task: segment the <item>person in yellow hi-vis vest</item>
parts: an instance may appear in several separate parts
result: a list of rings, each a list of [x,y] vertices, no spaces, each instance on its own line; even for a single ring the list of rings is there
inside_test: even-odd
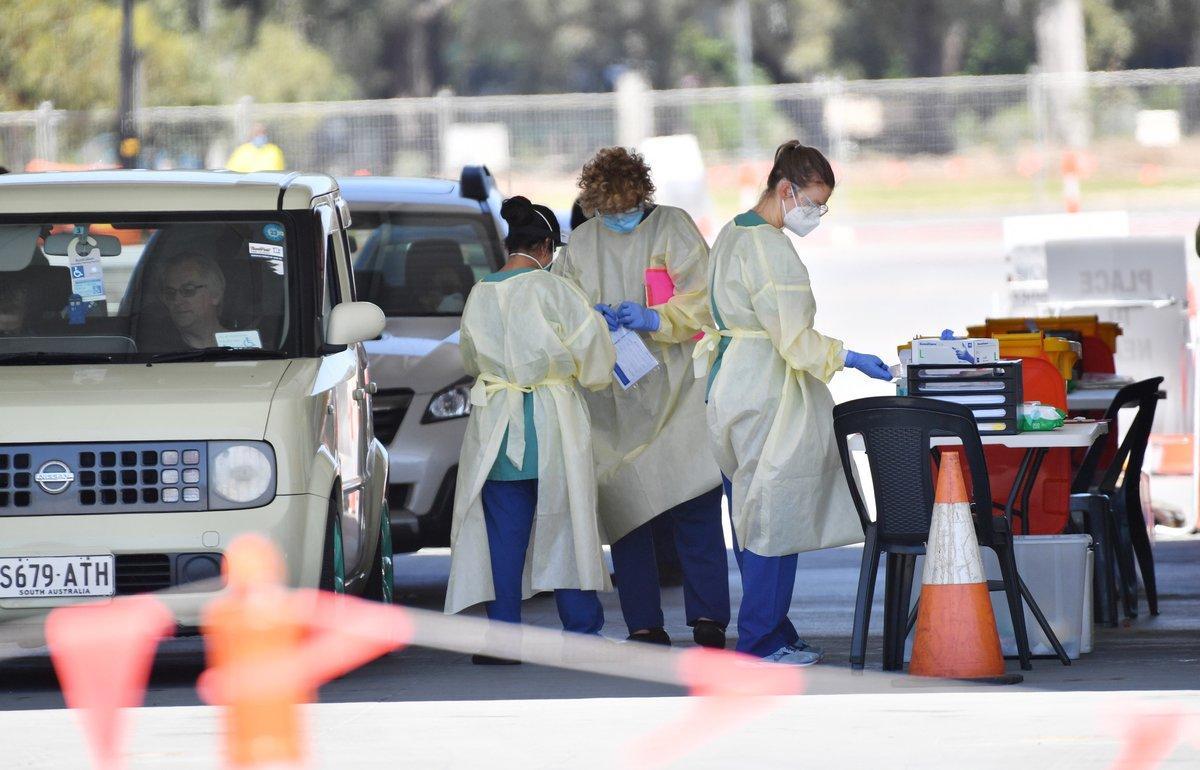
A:
[[[285,169],[285,162],[282,150],[269,140],[266,128],[263,124],[259,123],[253,126],[250,140],[235,148],[226,165],[227,170],[245,173],[263,171],[281,171]]]
[[[707,447],[703,384],[692,377],[694,338],[711,320],[707,293],[708,247],[692,219],[680,208],[654,204],[650,170],[641,155],[621,147],[602,148],[583,168],[579,179],[581,209],[596,215],[576,227],[553,270],[576,284],[606,317],[611,331],[623,327],[639,334],[659,366],[628,389],[613,381],[606,389],[585,394],[592,417],[600,519],[610,543],[619,598],[631,641],[668,645],[672,642],[665,629],[652,529],[658,516],[670,519],[683,573],[685,618],[698,645],[723,649],[730,610],[727,558],[721,522],[720,470]],[[654,276],[670,286],[664,293],[652,298],[648,283]]]
[[[460,348],[465,370],[477,379],[471,393],[472,408],[461,450],[451,532],[451,565],[445,610],[451,614],[482,601],[492,621],[520,623],[521,600],[541,590],[553,590],[565,631],[598,635],[605,619],[596,591],[611,589],[597,516],[591,421],[579,389],[607,388],[614,377],[615,351],[604,320],[573,284],[546,271],[562,238],[553,211],[518,195],[505,201],[500,212],[510,227],[504,243],[510,255],[502,270],[485,277],[470,293],[461,317]],[[474,664],[514,662],[476,654]]]

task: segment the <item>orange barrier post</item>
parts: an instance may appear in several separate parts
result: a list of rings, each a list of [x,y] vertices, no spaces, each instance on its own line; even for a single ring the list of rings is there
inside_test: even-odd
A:
[[[261,535],[245,535],[232,542],[225,561],[229,591],[207,607],[202,621],[210,663],[197,684],[202,700],[224,706],[227,767],[258,770],[304,767],[307,753],[300,704],[314,700],[317,687],[411,641],[413,626],[406,609],[309,589],[292,591],[283,586],[283,564],[277,549]]]
[[[1068,150],[1063,153],[1061,166],[1063,190],[1065,206],[1068,213],[1076,213],[1080,211],[1081,204],[1080,161],[1076,151]]]
[[[923,575],[918,616],[909,673],[918,676],[975,679],[1004,677],[1005,667],[958,453],[944,453],[941,462]],[[991,515],[986,508],[980,515]]]
[[[210,669],[270,667],[297,653],[303,637],[303,617],[298,615],[283,582],[284,567],[276,548],[262,536],[248,535],[235,539],[226,553],[225,564],[228,592],[210,603],[205,610],[202,621]],[[227,766],[234,768],[273,768],[302,767],[305,760],[302,720],[299,704],[311,699],[312,693],[299,678],[285,677],[270,688],[249,688],[240,692],[222,693],[218,700],[225,706],[223,714]]]
[[[45,633],[53,664],[69,708],[81,710],[85,731],[96,766],[105,770],[121,768],[121,709],[141,706],[158,642],[174,630],[174,617],[167,607],[149,595],[117,599],[109,604],[66,607],[53,610],[46,619]]]

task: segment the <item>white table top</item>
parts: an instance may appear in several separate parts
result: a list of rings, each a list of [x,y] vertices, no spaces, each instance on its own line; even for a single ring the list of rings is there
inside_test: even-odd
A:
[[[1067,394],[1067,406],[1069,411],[1096,410],[1101,411],[1107,409],[1118,392],[1120,388],[1100,388],[1096,389],[1078,389]],[[1165,391],[1159,390],[1159,398],[1165,398]],[[1136,403],[1127,405],[1131,407],[1136,407]]]
[[[985,445],[1000,445],[1015,448],[1065,448],[1088,447],[1099,437],[1107,433],[1108,427],[1106,422],[1093,422],[1091,423],[1067,423],[1063,427],[1050,431],[1034,431],[1008,435],[981,435],[981,443]],[[849,437],[848,446],[853,451],[866,451],[860,434]],[[931,439],[931,446],[956,445],[962,444],[957,438],[947,437]]]

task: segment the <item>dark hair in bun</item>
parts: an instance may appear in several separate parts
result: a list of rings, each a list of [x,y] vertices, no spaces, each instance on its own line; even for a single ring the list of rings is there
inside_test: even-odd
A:
[[[504,241],[506,249],[510,252],[536,247],[548,240],[556,247],[562,245],[558,221],[552,210],[545,206],[533,203],[523,196],[513,196],[502,203],[500,215],[508,224],[508,233]]]

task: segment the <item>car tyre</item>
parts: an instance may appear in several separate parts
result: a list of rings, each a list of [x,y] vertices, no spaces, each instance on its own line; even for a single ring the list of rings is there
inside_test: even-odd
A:
[[[368,575],[363,598],[387,604],[393,603],[394,580],[393,553],[389,509],[385,500],[381,510],[379,535],[377,539],[375,564]]]
[[[321,590],[339,594],[345,593],[345,578],[344,553],[339,513],[336,502],[331,499],[326,522],[322,564],[319,586]]]

